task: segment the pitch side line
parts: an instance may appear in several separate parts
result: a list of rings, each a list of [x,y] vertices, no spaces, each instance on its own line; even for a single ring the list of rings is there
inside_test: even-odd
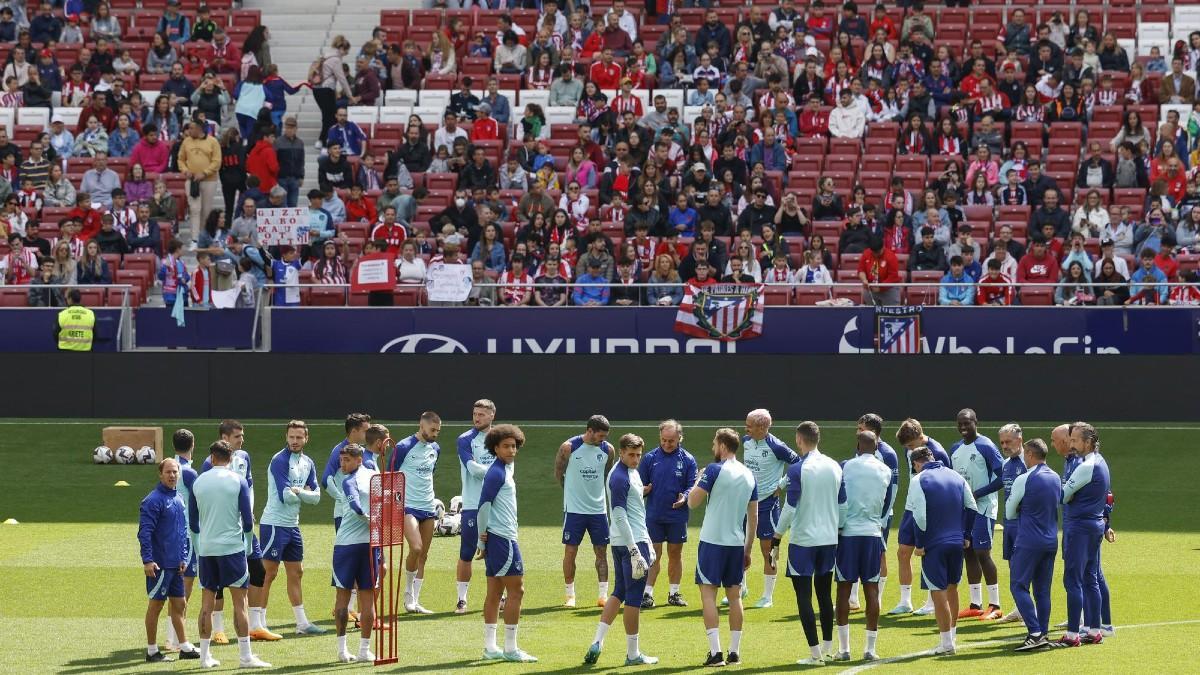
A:
[[[885,658],[840,671],[839,675],[853,675],[880,666],[903,661],[907,661],[926,656],[933,656],[933,649]],[[1200,619],[1171,621],[1117,626],[1118,631],[1145,628],[1193,624],[1200,623]],[[1017,642],[1023,639],[1023,636],[1014,636],[1009,638],[964,643],[958,650],[987,647]],[[936,634],[930,637],[936,638]]]
[[[47,420],[35,421],[13,420],[0,420],[0,426],[71,426],[109,424],[156,423],[160,420],[117,419],[119,420]],[[1197,431],[1200,426],[1160,426],[1156,425],[1136,426],[1114,426],[1101,424],[1099,428],[1103,429],[1123,431],[1144,430],[1167,431]],[[526,428],[577,429],[584,425],[584,421],[569,423],[528,423],[519,421],[499,420],[503,422],[510,422]],[[736,423],[706,420],[697,422],[689,422],[684,426],[714,427]],[[215,419],[173,419],[169,421],[185,424],[203,424],[220,422]],[[623,422],[618,421],[615,425],[622,426],[651,427],[657,426],[658,422],[650,421]],[[311,427],[341,427],[345,423],[341,421],[319,421],[306,423]],[[824,429],[853,429],[858,428],[853,424],[821,424]],[[471,422],[467,420],[442,420],[445,426],[469,426]],[[241,420],[245,424],[267,424],[276,423],[283,424],[282,420],[250,420]],[[924,424],[925,429],[954,430],[956,426]],[[393,424],[405,424],[410,420],[379,420]],[[786,424],[790,421],[780,421],[780,424]]]

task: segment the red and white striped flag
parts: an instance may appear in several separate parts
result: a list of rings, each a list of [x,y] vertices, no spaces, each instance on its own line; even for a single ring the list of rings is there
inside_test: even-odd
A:
[[[685,294],[678,311],[675,324],[676,331],[697,337],[727,341],[751,338],[761,336],[763,328],[763,284],[715,284],[701,287],[685,283]]]

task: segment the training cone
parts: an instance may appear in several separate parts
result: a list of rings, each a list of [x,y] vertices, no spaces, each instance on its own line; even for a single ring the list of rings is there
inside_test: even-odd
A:
[[[18,525],[19,523],[16,519],[12,518],[9,518],[4,521],[3,525]]]
[[[129,487],[130,485],[127,481],[121,480],[116,482],[114,485],[116,487]]]

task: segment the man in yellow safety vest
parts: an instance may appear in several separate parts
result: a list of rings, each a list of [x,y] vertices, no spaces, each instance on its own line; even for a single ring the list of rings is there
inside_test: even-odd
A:
[[[92,310],[82,305],[82,297],[79,289],[71,289],[67,294],[67,307],[60,311],[55,328],[58,351],[66,351],[87,352],[92,350],[95,321],[95,316]]]

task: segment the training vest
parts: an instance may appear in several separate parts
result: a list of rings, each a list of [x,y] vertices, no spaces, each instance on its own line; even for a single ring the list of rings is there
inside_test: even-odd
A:
[[[58,338],[58,349],[62,351],[91,351],[92,347],[95,321],[95,315],[91,309],[81,306],[73,306],[62,310],[58,316],[59,333]]]

